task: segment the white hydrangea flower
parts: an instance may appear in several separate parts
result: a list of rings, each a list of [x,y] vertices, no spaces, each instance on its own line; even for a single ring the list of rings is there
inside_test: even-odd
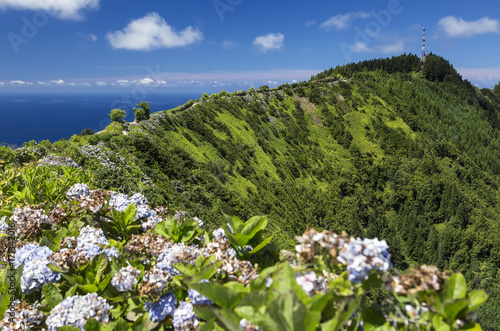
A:
[[[90,196],[90,190],[88,185],[81,183],[76,184],[72,185],[66,194],[70,200],[78,200],[83,196]]]
[[[40,291],[45,284],[57,282],[61,276],[60,274],[52,271],[47,266],[50,262],[45,259],[36,259],[27,264],[25,264],[20,283],[22,293],[28,294],[36,291]]]
[[[112,285],[120,292],[126,292],[131,290],[137,282],[137,277],[138,278],[141,272],[137,269],[131,266],[129,266],[120,269],[119,273],[115,275],[111,281]]]
[[[188,325],[193,325],[191,326],[198,327],[198,322],[195,312],[194,314],[193,304],[189,303],[185,301],[182,301],[179,307],[174,311],[172,322],[176,331]]]
[[[81,331],[85,330],[85,325],[88,319],[92,317],[102,324],[108,323],[110,313],[109,311],[112,307],[108,304],[106,300],[96,294],[98,293],[90,293],[84,296],[78,296],[78,295],[66,298],[55,307],[52,310],[46,322],[49,331],[57,331],[58,328],[65,326],[74,326],[80,328]]]
[[[21,264],[25,263],[25,266],[29,262],[40,259],[47,259],[53,252],[49,248],[45,246],[41,247],[35,242],[29,243],[17,249],[15,254],[14,267],[17,269]]]

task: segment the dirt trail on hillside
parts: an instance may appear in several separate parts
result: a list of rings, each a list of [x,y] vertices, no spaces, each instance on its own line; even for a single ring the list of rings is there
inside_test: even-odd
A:
[[[321,119],[317,116],[316,112],[316,108],[314,104],[310,102],[310,100],[306,97],[300,97],[294,93],[293,95],[294,99],[298,101],[299,102],[302,109],[306,112],[310,113],[314,124],[319,126],[323,126]]]

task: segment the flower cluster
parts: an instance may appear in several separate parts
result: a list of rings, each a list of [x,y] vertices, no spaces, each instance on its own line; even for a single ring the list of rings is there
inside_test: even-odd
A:
[[[172,322],[176,331],[183,330],[195,330],[199,324],[195,313],[193,308],[193,304],[185,301],[182,301],[179,306],[175,311],[173,315],[173,319]]]
[[[156,300],[160,297],[163,292],[167,287],[169,282],[171,281],[172,277],[170,272],[159,268],[155,266],[149,271],[144,274],[141,284],[139,286],[139,292],[142,297],[148,297]]]
[[[52,253],[52,252],[49,248],[45,246],[41,247],[35,242],[32,243],[29,243],[23,246],[16,250],[15,258],[14,263],[14,267],[17,269],[20,265],[24,263],[25,267],[29,262],[36,260],[44,260],[48,258]]]
[[[380,272],[385,272],[392,268],[389,251],[388,250],[389,248],[385,240],[379,241],[377,238],[373,239],[358,239],[351,238],[349,242],[345,242],[339,253],[337,259],[347,267],[348,275],[348,279],[352,282],[359,283],[363,280],[368,278],[368,275],[371,270],[376,270]]]
[[[148,302],[144,304],[145,309],[149,312],[150,318],[154,322],[161,321],[168,315],[172,315],[176,309],[175,308],[176,299],[174,293],[170,292],[164,296],[160,298],[158,302]]]
[[[141,275],[141,271],[131,266],[129,266],[120,269],[118,273],[112,278],[111,283],[119,292],[126,292],[131,290],[137,282],[137,278]]]
[[[81,197],[86,196],[90,196],[90,190],[88,185],[80,183],[72,185],[66,194],[67,196],[70,200],[79,200]]]
[[[109,246],[108,241],[104,235],[102,229],[98,229],[88,225],[79,231],[80,233],[77,239],[77,243],[76,250],[78,254],[77,258],[84,258],[88,260],[92,260],[96,256],[104,253],[108,256],[119,257],[119,253],[116,248],[102,248],[97,245]]]
[[[193,304],[198,305],[213,304],[213,302],[206,297],[202,295],[197,291],[191,288],[190,288],[188,292],[188,296],[190,300]],[[200,282],[202,283],[206,283],[209,281],[205,279],[204,279]]]
[[[51,224],[51,220],[47,214],[46,216],[44,209],[33,206],[29,206],[22,208],[15,208],[11,217],[12,224],[15,229],[15,233],[16,237],[24,238],[28,239],[35,236],[39,234],[41,230],[41,226],[45,224]]]
[[[57,331],[58,327],[69,326],[74,326],[84,330],[86,322],[89,318],[93,318],[102,324],[105,324],[109,322],[109,318],[111,306],[107,302],[106,300],[96,294],[98,293],[90,293],[82,297],[78,295],[66,298],[55,307],[52,310],[46,322],[49,331]]]
[[[245,331],[261,331],[262,329],[258,326],[252,324],[245,318],[241,320],[239,324],[240,328]]]
[[[78,164],[69,157],[64,158],[64,157],[50,154],[52,155],[49,155],[45,156],[37,162],[41,165],[56,165],[70,167],[78,168]]]
[[[434,266],[423,265],[416,269],[412,268],[409,273],[393,277],[391,283],[391,288],[399,295],[406,295],[409,293],[413,294],[421,291],[432,290],[438,291],[442,289],[444,285],[451,275],[450,271],[441,272],[438,268]]]
[[[125,159],[116,153],[108,150],[102,145],[93,146],[89,145],[85,145],[80,148],[80,153],[85,157],[90,160],[94,160],[104,167],[113,169],[118,170],[120,169],[119,165],[122,165],[126,169],[130,170],[130,167]]]
[[[156,224],[161,222],[165,219],[158,217],[156,211],[149,206],[147,200],[145,196],[139,193],[134,194],[129,200],[128,195],[113,192],[109,201],[109,205],[114,209],[122,213],[130,204],[135,204],[137,214],[135,220],[140,219],[147,219],[142,223],[141,227],[143,231],[147,231],[148,229],[152,229]]]
[[[123,248],[124,252],[127,252],[138,255],[142,255],[146,254],[154,256],[158,256],[164,251],[172,247],[173,243],[162,236],[152,233],[145,234],[134,234],[127,244]]]
[[[310,263],[314,261],[316,250],[318,245],[327,250],[333,259],[333,262],[339,262],[343,264],[347,267],[348,275],[348,279],[354,283],[358,283],[367,278],[370,271],[375,270],[382,272],[388,271],[392,266],[388,249],[389,247],[385,241],[379,241],[377,238],[373,239],[348,238],[345,232],[340,236],[329,231],[325,230],[321,233],[311,228],[302,235],[304,236],[296,237],[300,244],[296,246],[297,256],[305,263]]]
[[[61,274],[54,272],[46,266],[51,262],[47,259],[36,259],[25,265],[20,282],[22,293],[31,293],[37,291],[41,291],[43,286],[48,283],[52,283],[57,282],[61,278]]]
[[[39,326],[43,324],[46,318],[46,317],[43,313],[38,311],[37,308],[41,305],[38,303],[31,305],[26,302],[21,302],[18,300],[14,300],[14,306],[13,315],[11,314],[12,310],[8,310],[4,313],[3,320],[0,320],[0,330],[5,331],[30,330],[37,326]]]
[[[194,265],[197,258],[201,253],[201,250],[196,247],[192,246],[187,246],[183,243],[178,244],[173,244],[170,249],[160,254],[157,261],[157,267],[168,271],[174,275],[180,274],[174,266],[175,264],[180,263]]]
[[[310,297],[318,293],[325,293],[328,289],[328,279],[322,276],[317,276],[314,271],[306,271],[304,272],[295,274],[295,280]]]

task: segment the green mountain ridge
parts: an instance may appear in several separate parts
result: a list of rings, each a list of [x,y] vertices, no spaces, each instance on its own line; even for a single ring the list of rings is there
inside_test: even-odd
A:
[[[286,84],[274,89],[265,86],[255,90],[208,95],[171,110],[152,113],[149,119],[133,125],[113,122],[103,133],[73,137],[68,141],[29,143],[15,151],[0,146],[0,158],[7,163],[24,163],[52,154],[68,157],[95,173],[94,186],[106,189],[113,188],[127,194],[141,190],[153,206],[164,205],[173,210],[184,210],[214,227],[220,225],[222,213],[248,219],[254,215],[269,215],[268,233],[273,234],[275,243],[293,250],[295,236],[303,233],[308,227],[340,233],[345,230],[350,236],[386,239],[389,245],[394,266],[402,271],[416,265],[428,264],[463,273],[471,288],[481,288],[492,292],[486,305],[477,312],[480,324],[488,331],[499,327],[500,270],[500,88],[480,90],[461,78],[447,60],[431,54],[423,71],[419,71],[418,56],[407,54],[390,59],[373,60],[329,69],[302,83]]]

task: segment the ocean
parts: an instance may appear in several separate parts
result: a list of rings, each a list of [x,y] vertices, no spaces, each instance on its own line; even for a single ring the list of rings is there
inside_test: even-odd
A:
[[[127,111],[126,121],[133,121],[134,115],[133,107],[144,99],[151,107],[151,112],[171,109],[183,104],[191,99],[197,99],[201,97],[201,93],[148,93],[142,100],[136,100],[129,94],[118,93],[84,94],[0,94],[0,143],[14,145],[20,147],[26,142],[33,140],[37,141],[48,140],[53,142],[63,138],[69,139],[72,135],[81,133],[84,129],[89,128],[96,132],[102,130],[111,122],[109,116],[111,109],[119,108]]]

